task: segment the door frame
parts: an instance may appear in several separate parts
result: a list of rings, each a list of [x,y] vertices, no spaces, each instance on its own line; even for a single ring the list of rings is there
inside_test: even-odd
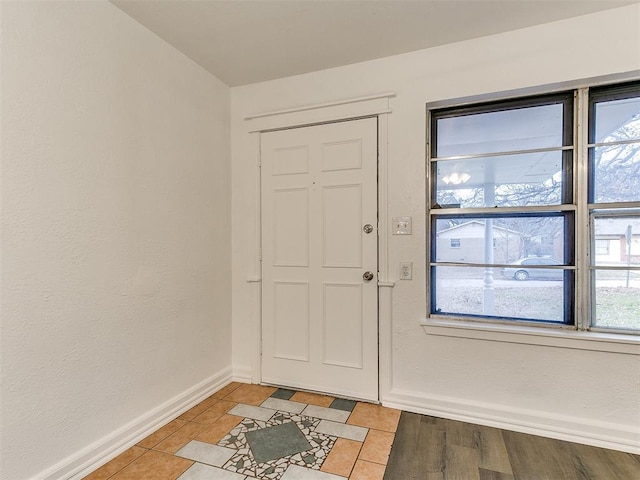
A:
[[[252,272],[246,277],[251,289],[251,305],[250,312],[252,356],[251,361],[251,383],[260,384],[262,379],[262,234],[261,175],[260,141],[261,134],[266,132],[353,120],[368,117],[376,117],[378,121],[377,141],[378,155],[378,181],[377,185],[378,217],[378,360],[378,401],[381,402],[391,390],[392,313],[392,290],[395,284],[390,277],[388,244],[390,232],[390,219],[388,215],[388,117],[391,113],[390,100],[396,94],[388,92],[380,94],[320,104],[303,106],[290,109],[256,114],[245,117],[252,140],[254,155],[249,159],[254,173],[255,213],[254,246]]]

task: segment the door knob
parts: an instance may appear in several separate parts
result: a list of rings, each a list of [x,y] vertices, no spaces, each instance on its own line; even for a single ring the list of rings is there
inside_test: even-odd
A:
[[[372,280],[374,278],[374,274],[370,271],[368,271],[363,274],[363,279],[368,282]]]

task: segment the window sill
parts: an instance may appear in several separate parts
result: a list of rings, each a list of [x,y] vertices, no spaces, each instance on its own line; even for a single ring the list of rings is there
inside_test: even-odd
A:
[[[634,355],[640,355],[640,337],[636,336],[610,333],[594,332],[583,332],[565,328],[523,326],[519,325],[491,324],[470,321],[446,319],[431,317],[420,322],[426,334],[432,335],[501,342],[597,351]]]

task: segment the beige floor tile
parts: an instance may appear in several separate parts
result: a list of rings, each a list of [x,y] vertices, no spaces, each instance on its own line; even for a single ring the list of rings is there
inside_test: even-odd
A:
[[[305,392],[297,392],[289,399],[292,401],[325,407],[329,407],[335,398],[330,396],[323,395]]]
[[[220,399],[221,398],[223,398],[231,393],[244,384],[237,382],[231,382],[231,383],[227,385],[212,395],[212,397]]]
[[[173,433],[186,424],[187,422],[182,420],[176,419],[156,431],[138,443],[137,445],[141,447],[148,448],[152,448]]]
[[[218,397],[210,396],[177,418],[186,421],[191,421],[195,418],[220,400]]]
[[[202,430],[206,428],[206,425],[193,422],[189,422],[155,446],[154,450],[162,451],[166,453],[173,454],[179,450],[197,436]]]
[[[226,400],[219,400],[208,409],[193,420],[194,422],[208,424],[212,424],[225,414],[237,404]]]
[[[384,465],[358,460],[349,479],[350,480],[383,480],[384,474],[386,468]]]
[[[364,444],[358,459],[381,464],[386,465],[388,460],[392,445],[395,436],[393,433],[370,429],[365,440]]]
[[[358,457],[362,444],[361,442],[338,438],[329,454],[323,463],[320,471],[322,471],[345,477],[349,476]]]
[[[347,422],[348,424],[360,426],[377,430],[395,433],[399,420],[401,411],[377,405],[358,402]]]
[[[190,467],[194,462],[189,460],[160,452],[152,451],[148,451],[114,476],[109,480],[174,480]]]
[[[277,390],[275,387],[271,387],[249,384],[243,384],[225,396],[225,400],[238,403],[242,403],[255,406],[258,406],[268,398]]]
[[[217,420],[214,424],[206,426],[198,435],[196,439],[200,441],[209,443],[216,444],[226,435],[242,421],[242,417],[226,414]]]
[[[84,478],[84,480],[105,480],[124,468],[149,450],[137,446],[133,446],[115,458],[113,459]]]

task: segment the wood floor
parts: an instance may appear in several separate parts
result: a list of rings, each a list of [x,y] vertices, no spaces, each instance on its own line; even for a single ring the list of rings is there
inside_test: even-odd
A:
[[[640,457],[631,454],[487,427],[403,412],[401,416],[385,474],[384,480],[636,480],[640,480]]]

